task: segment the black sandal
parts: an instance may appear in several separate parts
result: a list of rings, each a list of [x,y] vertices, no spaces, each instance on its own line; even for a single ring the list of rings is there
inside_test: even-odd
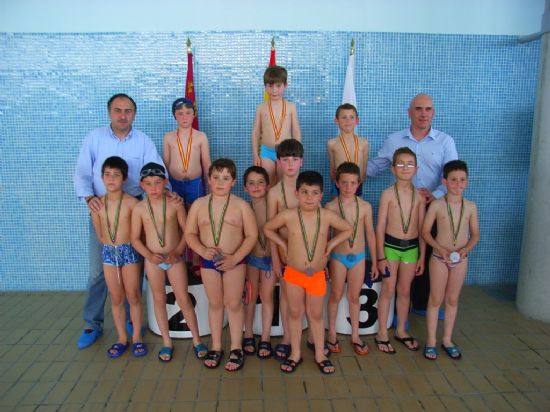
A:
[[[331,374],[335,372],[335,369],[331,370],[332,371],[327,371],[326,368],[334,368],[334,366],[330,360],[328,359],[318,362],[316,361],[317,366],[318,366],[321,373],[324,374]]]
[[[254,337],[249,338],[245,337],[242,341],[242,348],[243,350],[246,355],[254,355],[256,352],[256,342],[254,338]]]
[[[291,359],[287,359],[283,362],[280,365],[280,370],[285,373],[294,373],[298,366],[302,363],[303,359],[301,358],[297,361],[295,361]],[[283,367],[287,367],[289,369],[283,369]]]
[[[273,349],[271,343],[268,341],[260,341],[258,347],[257,352],[257,356],[261,359],[268,359],[272,357],[273,355]],[[270,352],[266,355],[262,355],[261,356],[260,351],[264,350],[262,351],[267,351]]]
[[[275,346],[273,357],[277,360],[281,361],[285,361],[290,356],[291,350],[291,346],[290,344],[286,344],[280,343]]]
[[[244,357],[244,353],[242,349],[234,349],[230,351],[230,355],[228,360],[225,365],[225,370],[231,372],[235,372],[242,368],[244,364],[245,359]],[[228,364],[232,364],[237,366],[236,368],[232,369],[228,369]]]
[[[217,368],[220,364],[224,353],[223,350],[217,351],[211,350],[209,351],[208,351],[204,359],[204,366],[210,369],[214,369]],[[214,364],[210,364],[210,365],[206,363],[208,361],[214,361]]]

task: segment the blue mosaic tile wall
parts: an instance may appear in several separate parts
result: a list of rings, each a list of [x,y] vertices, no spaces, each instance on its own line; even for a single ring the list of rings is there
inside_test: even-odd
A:
[[[306,153],[305,168],[314,168],[328,176],[326,141],[337,133],[332,120],[340,100],[351,37],[357,44],[356,84],[360,121],[358,133],[371,139],[370,156],[374,156],[388,133],[408,126],[406,110],[410,97],[419,92],[432,93],[437,110],[434,126],[454,136],[460,156],[469,163],[472,172],[467,196],[478,203],[481,223],[481,241],[471,256],[467,283],[515,282],[517,278],[527,182],[532,125],[535,104],[539,42],[518,45],[514,36],[445,35],[393,33],[293,32],[190,32],[195,54],[195,80],[201,129],[209,135],[213,159],[222,155],[236,159],[241,174],[251,162],[250,135],[255,107],[262,99],[262,75],[268,61],[271,36],[276,36],[277,62],[289,69],[288,99],[297,103]],[[0,252],[0,290],[76,290],[85,288],[87,276],[87,209],[76,200],[71,179],[81,143],[88,130],[108,123],[106,101],[113,93],[124,92],[134,97],[139,107],[135,126],[150,135],[160,151],[162,135],[174,126],[169,107],[174,98],[182,95],[186,70],[185,33],[5,34],[0,34]],[[392,181],[389,175],[367,181],[365,197],[376,206],[379,192]],[[236,193],[244,194],[240,182]]]

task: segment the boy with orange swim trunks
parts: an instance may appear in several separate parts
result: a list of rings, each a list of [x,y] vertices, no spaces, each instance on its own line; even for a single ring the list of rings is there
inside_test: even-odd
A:
[[[349,238],[352,232],[351,225],[332,211],[324,209],[319,205],[322,197],[323,179],[319,172],[307,171],[299,174],[296,183],[297,208],[284,210],[264,224],[264,232],[267,238],[282,249],[287,263],[283,277],[286,288],[286,296],[288,300],[288,324],[284,326],[289,328],[291,347],[291,354],[280,366],[281,372],[293,373],[302,361],[300,348],[303,313],[307,312],[309,324],[315,348],[315,360],[322,374],[334,373],[335,369],[324,353],[323,305],[326,288],[325,268],[328,255],[336,246]],[[285,227],[289,237],[285,240],[277,231]],[[336,228],[337,234],[328,241],[329,228]]]

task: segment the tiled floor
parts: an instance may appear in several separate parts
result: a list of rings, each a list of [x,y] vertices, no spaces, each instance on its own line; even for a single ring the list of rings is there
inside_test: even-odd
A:
[[[78,351],[75,344],[81,330],[82,293],[0,293],[0,411],[82,410],[221,411],[390,411],[489,410],[550,411],[550,324],[526,320],[515,308],[510,287],[488,287],[468,286],[463,292],[455,339],[465,354],[461,361],[453,361],[443,355],[435,362],[426,361],[420,352],[409,352],[400,344],[396,344],[397,356],[387,356],[373,349],[372,337],[367,337],[372,352],[361,359],[353,354],[345,336],[339,336],[344,352],[333,356],[338,371],[332,376],[322,376],[313,362],[311,352],[305,351],[305,362],[294,375],[282,374],[274,360],[260,361],[257,357],[248,358],[244,370],[231,374],[222,369],[207,370],[194,358],[189,340],[178,340],[175,344],[175,358],[170,364],[162,364],[155,358],[161,340],[149,332],[144,336],[152,354],[139,360],[127,355],[115,360],[108,359],[104,351],[114,340],[111,320],[106,325],[106,333],[93,347]],[[411,327],[423,345],[424,319],[411,315]]]

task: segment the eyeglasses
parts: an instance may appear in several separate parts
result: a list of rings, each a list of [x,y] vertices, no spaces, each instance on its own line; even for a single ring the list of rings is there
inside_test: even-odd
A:
[[[140,172],[140,178],[143,178],[151,176],[165,177],[165,172],[162,170],[158,168],[153,168],[149,169],[145,169]]]
[[[404,168],[411,169],[416,168],[416,164],[410,163],[404,164],[406,163],[397,163],[393,166],[399,168]]]

